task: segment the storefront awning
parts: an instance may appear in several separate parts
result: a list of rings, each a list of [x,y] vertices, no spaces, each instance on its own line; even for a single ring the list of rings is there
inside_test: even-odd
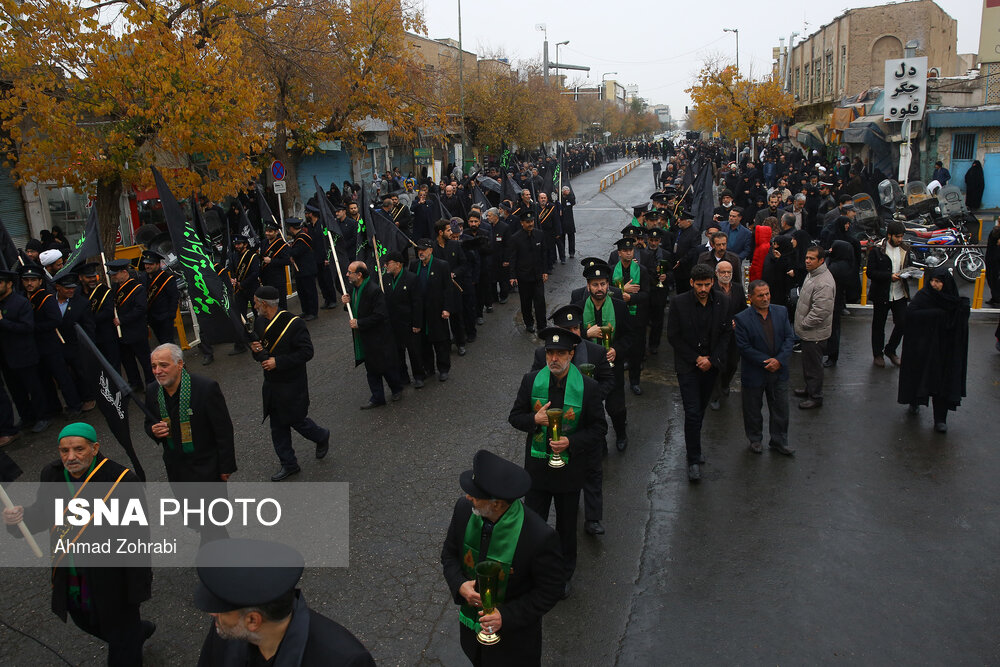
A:
[[[884,173],[892,173],[892,160],[890,146],[887,140],[887,127],[882,119],[882,115],[868,115],[860,118],[850,123],[849,127],[843,130],[842,143],[867,145],[870,149],[874,166]]]
[[[847,129],[856,117],[857,111],[855,107],[846,107],[836,108],[833,110],[829,126],[830,130],[839,131]]]
[[[823,123],[819,122],[804,122],[793,125],[789,130],[789,137],[804,147],[820,150],[824,148],[825,144],[823,128]]]
[[[926,113],[926,120],[928,127],[937,128],[982,127],[991,127],[1000,126],[1000,105],[989,105],[984,107],[974,108],[948,108],[932,110]]]

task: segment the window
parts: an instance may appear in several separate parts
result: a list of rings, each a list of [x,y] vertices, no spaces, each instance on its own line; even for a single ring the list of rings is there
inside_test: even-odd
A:
[[[833,94],[833,53],[828,53],[825,57],[826,94]]]
[[[842,90],[846,89],[846,71],[847,63],[846,46],[842,46],[841,49],[840,72],[840,89]]]
[[[971,133],[964,133],[962,134],[954,134],[953,139],[952,160],[971,160],[974,158],[975,140],[976,135]]]
[[[797,100],[800,98],[801,92],[800,67],[796,67],[794,74],[794,89],[795,99]]]
[[[813,87],[812,92],[816,97],[820,97],[822,93],[822,78],[821,63],[819,58],[814,60],[813,71],[814,84]]]
[[[810,75],[810,66],[806,64],[803,68],[804,83],[804,87],[803,96],[807,99],[811,98],[812,94],[812,81]]]

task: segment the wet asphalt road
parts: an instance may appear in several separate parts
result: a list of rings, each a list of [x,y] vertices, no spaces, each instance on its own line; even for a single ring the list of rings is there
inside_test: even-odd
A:
[[[1000,501],[998,439],[990,417],[1000,403],[1000,356],[993,348],[995,319],[972,321],[968,397],[950,419],[948,435],[932,433],[930,414],[911,417],[895,401],[897,370],[872,368],[867,351],[869,315],[861,311],[845,319],[842,361],[827,376],[825,406],[807,414],[793,408],[790,435],[796,458],[747,453],[737,390],[706,422],[704,481],[697,487],[686,483],[680,403],[668,344],[648,360],[641,397],[628,396],[630,448],[623,455],[612,449],[605,466],[605,537],[593,538],[580,531],[580,554],[573,595],[545,617],[545,665],[788,664],[994,664],[1000,661]],[[523,437],[506,423],[507,413],[537,341],[523,332],[515,298],[492,313],[464,359],[454,355],[450,381],[406,390],[403,402],[365,413],[357,409],[368,397],[363,371],[354,368],[345,313],[325,310],[310,327],[318,354],[309,366],[313,419],[338,433],[324,462],[312,460],[310,444],[295,438],[304,472],[288,484],[322,480],[351,482],[350,568],[307,570],[301,585],[311,605],[350,628],[368,646],[380,665],[463,665],[456,614],[440,572],[440,547],[459,488],[457,478],[481,446],[520,461]],[[49,613],[45,571],[0,570],[0,665],[66,664],[11,626],[49,644],[72,665],[102,665],[106,659],[105,647]],[[146,665],[193,665],[208,622],[191,604],[192,571],[156,570],[152,599],[142,611],[160,627],[145,649]],[[265,480],[277,467],[266,427],[260,424],[260,373],[248,356],[226,357],[221,349],[209,371],[223,386],[237,431],[238,480]],[[648,196],[653,184],[647,163],[601,195],[595,186],[610,165],[577,178],[578,257],[605,254],[630,216],[624,209]],[[43,437],[23,438],[5,450],[31,475],[54,455],[55,426]],[[546,292],[549,311],[567,301],[570,290],[582,283],[577,265],[558,266]],[[151,479],[166,479],[156,450],[142,433],[138,410],[132,409],[133,435]],[[187,355],[193,372],[203,371],[196,351]],[[793,359],[792,380],[802,377],[797,358]],[[105,452],[123,460],[115,443]]]

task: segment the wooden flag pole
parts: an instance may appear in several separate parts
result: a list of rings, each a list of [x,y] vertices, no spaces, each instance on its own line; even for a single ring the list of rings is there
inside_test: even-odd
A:
[[[101,252],[101,259],[104,269],[106,284],[110,292],[111,288],[110,278],[107,273],[107,263],[105,254],[102,247]],[[117,336],[122,339],[122,332],[120,324],[116,324]],[[118,320],[118,314],[116,305],[113,305],[113,312],[115,320]]]
[[[347,295],[346,287],[340,265],[338,256],[332,234],[327,227],[326,232],[331,248],[339,281],[343,294]],[[346,304],[350,319],[355,319],[350,303]]]
[[[28,529],[23,520],[16,524],[24,538],[37,558],[43,558],[43,554],[39,546]],[[0,484],[0,500],[6,509],[13,509],[14,505],[10,498]]]

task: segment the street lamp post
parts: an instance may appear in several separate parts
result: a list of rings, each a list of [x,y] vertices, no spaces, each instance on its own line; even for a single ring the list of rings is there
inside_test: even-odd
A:
[[[739,32],[738,28],[725,28],[723,32],[732,32],[735,34],[736,42],[736,65],[737,75],[739,72]]]
[[[556,43],[556,65],[557,63],[556,72],[556,76],[559,77],[559,70],[558,65],[560,61],[559,58],[559,47],[563,45],[567,45],[570,43],[569,40],[567,40],[560,42]]]
[[[602,73],[601,82],[601,90],[602,96],[606,88],[606,77],[609,75],[618,75],[617,71]],[[602,127],[606,128],[607,124],[607,118],[606,105],[603,105],[602,112]],[[605,139],[608,144],[608,138],[606,135]]]
[[[458,60],[459,66],[460,111],[461,117],[461,141],[462,153],[459,167],[464,175],[465,171],[464,168],[466,145],[466,132],[464,114],[465,114],[464,99],[464,71],[463,54],[461,8],[461,0],[457,0],[458,8],[458,30],[459,56]]]

